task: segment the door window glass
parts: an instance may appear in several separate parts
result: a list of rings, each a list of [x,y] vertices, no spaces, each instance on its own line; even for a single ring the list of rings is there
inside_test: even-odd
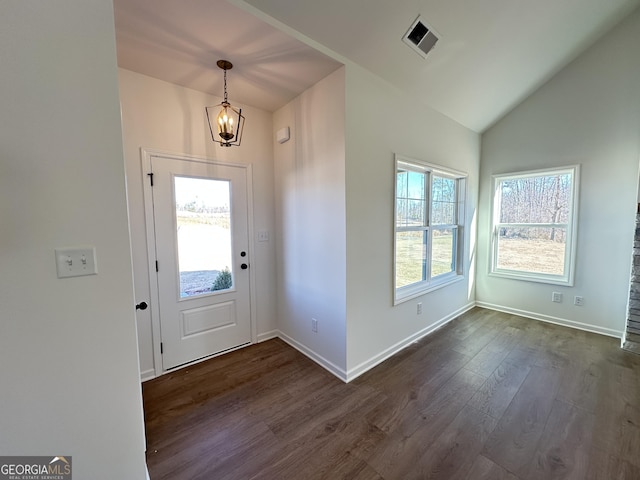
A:
[[[231,242],[230,182],[226,180],[174,176],[174,192],[176,215],[177,252],[180,290],[179,294],[181,298],[205,295],[233,288],[233,280]]]

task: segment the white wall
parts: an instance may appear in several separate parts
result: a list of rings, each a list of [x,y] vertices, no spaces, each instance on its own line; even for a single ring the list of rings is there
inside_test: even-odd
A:
[[[146,173],[141,170],[140,147],[164,152],[188,154],[225,162],[252,165],[254,194],[254,232],[265,230],[271,233],[269,242],[255,242],[252,270],[256,277],[256,328],[258,341],[275,336],[276,326],[275,247],[273,181],[272,114],[266,111],[241,105],[246,121],[241,147],[222,147],[212,141],[206,120],[204,107],[220,103],[222,99],[155,79],[120,68],[119,78],[131,229],[136,301],[150,301],[150,280],[147,265],[147,249],[144,212],[143,181],[147,181]],[[151,309],[137,312],[142,379],[154,376],[153,347],[151,332]]]
[[[619,336],[624,329],[637,198],[640,151],[640,57],[637,52],[640,41],[640,10],[636,12],[603,38],[482,136],[482,149],[478,251],[477,300],[483,304],[543,319]],[[575,286],[571,288],[490,277],[488,271],[491,189],[491,175],[495,174],[581,163],[581,178]],[[557,304],[551,302],[551,291],[564,292],[564,303]],[[573,306],[574,295],[584,296],[584,307]]]
[[[278,275],[278,326],[282,337],[343,379],[346,368],[346,256],[345,193],[344,94],[345,90],[344,69],[343,67],[315,85],[274,114],[274,131],[286,126],[290,127],[292,138],[288,143],[274,145],[276,203],[278,240],[277,249]],[[311,318],[318,319],[318,333],[311,332]]]
[[[347,67],[346,122],[347,288],[347,374],[352,378],[414,339],[427,332],[442,321],[447,320],[471,306],[475,298],[473,283],[474,218],[476,210],[480,140],[478,135],[435,111],[424,107],[356,65]],[[469,176],[466,207],[467,222],[472,226],[465,233],[464,280],[393,307],[394,163],[394,153],[467,172]],[[423,315],[417,315],[417,302],[423,302]]]
[[[417,338],[472,306],[474,301],[473,262],[480,140],[479,135],[434,111],[417,105],[403,94],[356,65],[348,64],[313,87],[274,115],[274,131],[288,125],[292,127],[292,140],[282,145],[275,144],[277,230],[282,234],[278,247],[278,326],[284,338],[341,378],[351,380]],[[394,152],[469,173],[466,212],[470,227],[465,233],[465,280],[393,307],[393,192],[395,179]],[[380,121],[391,114],[404,120],[396,124]],[[311,318],[318,319],[318,334],[311,332]],[[416,315],[416,302],[424,302],[424,314]]]
[[[74,476],[79,479],[145,479],[144,434],[137,352],[131,260],[125,193],[125,180],[117,85],[113,9],[111,0],[61,0],[54,2],[26,0],[0,3],[0,63],[2,67],[0,150],[0,329],[0,455],[72,455]],[[96,246],[98,275],[57,279],[53,249],[80,245]]]

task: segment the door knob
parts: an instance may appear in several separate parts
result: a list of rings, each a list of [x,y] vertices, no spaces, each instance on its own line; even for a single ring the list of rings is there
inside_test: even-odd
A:
[[[148,306],[148,305],[145,301],[139,303],[135,306],[136,308],[136,310],[146,310]]]
[[[241,265],[241,269],[246,270],[248,267],[249,266],[245,263],[242,263]]]

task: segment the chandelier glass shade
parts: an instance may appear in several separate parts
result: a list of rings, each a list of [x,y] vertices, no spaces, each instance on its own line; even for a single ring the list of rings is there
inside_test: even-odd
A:
[[[245,118],[242,114],[241,108],[234,107],[228,102],[227,87],[227,71],[233,67],[232,63],[226,60],[219,60],[217,63],[218,67],[224,70],[224,95],[223,100],[220,104],[205,108],[212,140],[224,147],[239,146],[241,142]]]

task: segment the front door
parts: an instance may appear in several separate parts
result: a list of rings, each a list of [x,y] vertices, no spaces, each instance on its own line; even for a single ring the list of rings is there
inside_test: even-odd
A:
[[[208,161],[157,155],[150,155],[151,188],[158,296],[163,370],[168,370],[187,363],[252,342],[251,335],[249,277],[247,172],[245,167],[215,164]]]

